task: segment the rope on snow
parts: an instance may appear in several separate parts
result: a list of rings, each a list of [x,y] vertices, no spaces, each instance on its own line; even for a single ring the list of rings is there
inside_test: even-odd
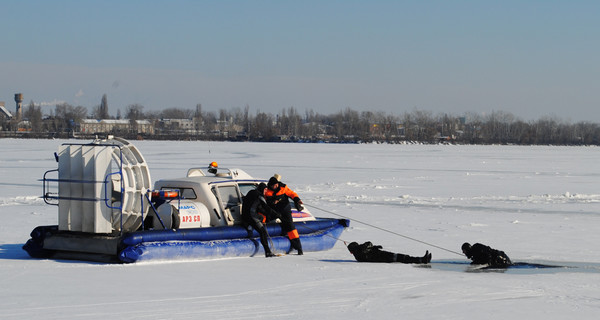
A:
[[[433,247],[452,253],[456,254],[460,256],[464,256],[462,253],[439,246],[417,239],[383,228],[355,219],[353,219],[343,215],[335,213],[331,211],[317,207],[312,205],[304,204],[306,206],[328,213],[336,216],[354,221],[368,226],[389,233],[417,242]],[[335,239],[344,242],[347,246],[346,241],[339,239]]]

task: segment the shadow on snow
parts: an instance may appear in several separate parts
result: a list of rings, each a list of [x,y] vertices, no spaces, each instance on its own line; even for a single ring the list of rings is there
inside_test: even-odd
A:
[[[417,267],[438,270],[459,272],[476,273],[489,272],[496,273],[519,274],[538,274],[569,273],[600,273],[600,263],[553,261],[519,261],[506,268],[492,268],[481,265],[471,265],[470,261],[460,260],[435,260],[427,265],[420,265]]]

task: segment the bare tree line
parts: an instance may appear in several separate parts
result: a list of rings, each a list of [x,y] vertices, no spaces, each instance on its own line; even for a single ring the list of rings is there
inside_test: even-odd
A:
[[[127,132],[112,132],[125,136],[139,137],[134,126],[135,120],[149,120],[156,127],[154,135],[143,135],[147,139],[193,139],[312,142],[378,142],[399,143],[404,142],[437,143],[441,142],[473,144],[513,144],[600,145],[600,127],[597,123],[585,122],[570,123],[554,117],[543,117],[535,121],[525,122],[510,113],[499,111],[486,115],[471,113],[460,116],[445,114],[434,114],[428,111],[418,110],[406,111],[399,115],[370,111],[358,111],[348,108],[332,114],[322,114],[309,109],[301,113],[294,107],[283,109],[276,114],[257,111],[251,114],[249,105],[244,108],[221,109],[217,111],[203,111],[200,104],[194,109],[169,108],[159,111],[144,111],[142,104],[127,105],[123,118],[119,109],[116,117],[109,116],[106,95],[104,95],[101,104],[95,107],[89,116],[85,107],[59,103],[49,115],[43,115],[40,107],[31,102],[24,112],[24,118],[29,121],[31,135],[36,134],[51,133],[58,136],[76,133],[78,124],[83,119],[128,119],[133,125]],[[184,130],[178,122],[169,122],[165,119],[185,119],[193,126]],[[14,123],[4,124],[3,131],[14,131]]]

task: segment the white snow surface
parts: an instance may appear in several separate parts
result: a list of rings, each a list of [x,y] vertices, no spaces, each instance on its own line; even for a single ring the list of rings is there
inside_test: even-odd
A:
[[[57,207],[43,203],[41,179],[45,171],[57,168],[53,154],[65,140],[30,140],[0,139],[0,319],[439,319],[596,319],[600,311],[600,192],[598,188],[600,149],[596,147],[331,144],[133,141],[147,160],[153,180],[184,176],[188,168],[217,161],[221,167],[240,168],[254,176],[267,179],[276,172],[297,192],[317,217],[347,217],[353,220],[333,250],[272,258],[256,257],[190,261],[107,264],[77,261],[32,259],[21,249],[35,226],[57,224]],[[480,242],[504,251],[515,261],[562,265],[570,268],[496,270],[476,273],[459,253],[462,242]],[[387,250],[421,256],[428,250],[434,255],[431,266],[356,262],[342,241],[371,241]]]

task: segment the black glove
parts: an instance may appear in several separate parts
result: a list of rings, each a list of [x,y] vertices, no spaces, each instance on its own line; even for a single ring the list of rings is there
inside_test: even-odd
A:
[[[299,198],[295,198],[297,199],[294,199],[295,208],[299,211],[303,211],[304,209],[303,205],[302,207],[303,202]]]

